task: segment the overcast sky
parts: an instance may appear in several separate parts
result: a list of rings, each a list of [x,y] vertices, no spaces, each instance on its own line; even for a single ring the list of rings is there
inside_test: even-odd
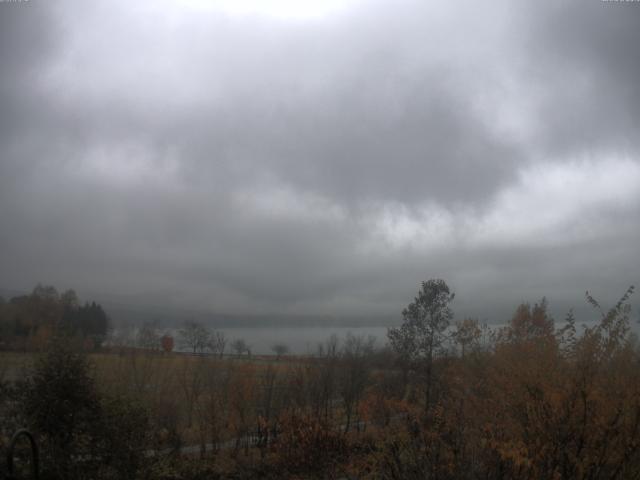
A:
[[[559,309],[582,305],[586,289],[609,305],[640,277],[640,3],[587,0],[574,1],[276,0],[34,0],[18,2],[0,2],[0,288],[31,289],[38,281],[93,294],[228,313],[397,314],[415,296],[421,280],[443,277],[456,292],[455,312],[488,317],[544,295]]]

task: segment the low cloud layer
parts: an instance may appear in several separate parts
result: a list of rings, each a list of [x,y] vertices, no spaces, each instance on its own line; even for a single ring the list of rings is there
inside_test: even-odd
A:
[[[588,288],[606,303],[615,301],[629,284],[637,283],[640,263],[636,250],[640,233],[640,63],[636,52],[640,37],[640,4],[617,2],[510,2],[334,1],[323,10],[313,2],[140,1],[49,2],[0,3],[0,287],[23,290],[40,281],[87,292],[219,312],[350,315],[395,315],[411,300],[421,280],[442,276],[458,293],[458,312],[495,318],[519,302],[547,295],[559,310],[584,303],[580,295]]]

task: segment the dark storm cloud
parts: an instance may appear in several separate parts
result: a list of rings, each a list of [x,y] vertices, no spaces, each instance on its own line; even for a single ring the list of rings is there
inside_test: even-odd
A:
[[[459,292],[460,312],[497,317],[521,300],[534,300],[545,294],[563,307],[579,300],[583,289],[600,287],[606,298],[615,297],[639,270],[633,246],[640,232],[638,142],[638,57],[633,55],[638,33],[640,7],[599,2],[460,4],[406,2],[360,2],[341,13],[308,22],[190,10],[176,2],[127,4],[123,2],[0,3],[0,105],[0,240],[1,284],[24,289],[40,280],[87,291],[136,295],[221,311],[323,313],[397,312],[411,298],[420,281],[437,275],[448,279]]]

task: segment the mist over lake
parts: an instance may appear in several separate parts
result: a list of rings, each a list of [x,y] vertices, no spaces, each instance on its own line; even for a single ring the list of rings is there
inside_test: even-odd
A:
[[[373,326],[363,327],[270,327],[222,328],[218,330],[226,336],[230,342],[236,339],[244,339],[250,347],[252,354],[262,355],[273,354],[271,349],[274,344],[283,344],[287,346],[291,354],[305,355],[315,353],[319,343],[323,342],[333,335],[337,336],[339,340],[343,340],[349,332],[355,336],[372,336],[376,338],[375,347],[381,347],[387,343],[387,327]]]
[[[256,327],[230,327],[216,328],[215,330],[224,334],[230,345],[234,340],[243,339],[248,345],[253,355],[274,355],[272,347],[278,343],[287,346],[291,355],[312,355],[316,353],[319,345],[334,335],[338,338],[340,347],[347,335],[366,338],[371,337],[375,338],[374,348],[381,348],[389,344],[387,336],[389,327],[381,326],[330,326],[310,326]],[[164,330],[176,339],[176,351],[186,351],[189,350],[180,344],[180,334],[178,328]],[[576,329],[579,334],[586,328],[595,326],[596,321],[591,320],[583,322],[576,321]],[[508,323],[488,325],[489,330],[495,331],[505,327]],[[640,333],[640,325],[637,321],[631,324],[631,330],[636,334]],[[566,321],[555,321],[555,326],[558,331],[566,326]],[[455,325],[451,325],[447,330],[450,335]],[[233,353],[228,345],[225,353]]]

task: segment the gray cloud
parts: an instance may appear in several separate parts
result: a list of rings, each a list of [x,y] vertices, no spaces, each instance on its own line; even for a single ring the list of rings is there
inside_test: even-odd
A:
[[[472,2],[434,4],[407,0],[353,3],[341,13],[314,20],[288,20],[191,10],[179,2],[98,2],[90,4],[29,2],[0,4],[0,141],[0,285],[25,289],[39,280],[105,294],[125,294],[218,311],[350,314],[395,314],[410,300],[421,279],[442,275],[459,291],[459,311],[499,317],[517,302],[547,295],[561,307],[581,303],[580,294],[589,287],[612,299],[637,278],[638,263],[632,251],[639,235],[640,169],[636,131],[639,125],[637,41],[640,7],[602,2],[526,3],[500,2],[480,8]]]
[[[636,83],[640,75],[640,64],[635,47],[640,39],[640,8],[624,2],[560,2],[546,9],[536,11],[530,26],[532,32],[525,45],[531,49],[533,59],[528,72],[545,91],[541,92],[537,115],[545,122],[540,122],[541,148],[551,153],[570,155],[574,152],[584,150],[607,154],[612,151],[627,152],[637,158],[639,143],[635,133],[640,117],[640,97]]]

